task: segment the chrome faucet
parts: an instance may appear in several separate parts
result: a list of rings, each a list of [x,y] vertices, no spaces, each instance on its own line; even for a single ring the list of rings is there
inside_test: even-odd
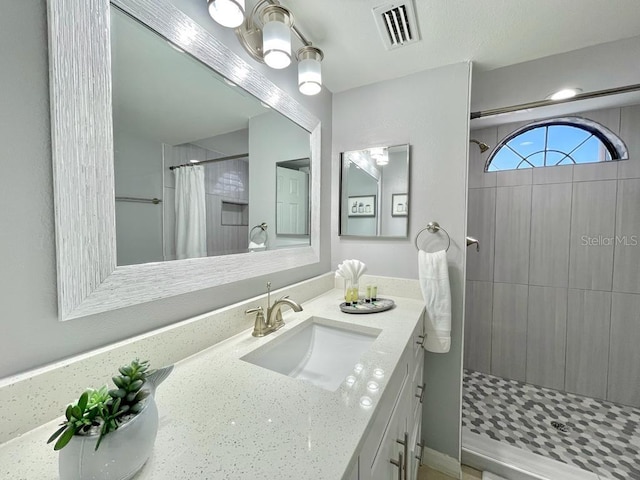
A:
[[[254,329],[252,335],[257,337],[261,337],[280,329],[284,324],[281,311],[282,305],[287,305],[292,308],[295,312],[303,311],[303,307],[298,303],[286,296],[279,299],[270,306],[270,298],[271,282],[267,282],[268,301],[266,317],[264,316],[262,307],[258,307],[246,310],[244,314],[251,314],[256,313]]]

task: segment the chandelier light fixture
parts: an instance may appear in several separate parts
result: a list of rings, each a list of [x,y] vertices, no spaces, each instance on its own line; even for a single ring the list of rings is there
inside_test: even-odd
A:
[[[323,59],[323,52],[308,41],[294,24],[293,14],[276,0],[259,0],[249,14],[245,18],[245,0],[208,0],[209,12],[212,18],[221,25],[235,29],[235,33],[245,50],[255,59],[275,69],[285,69],[292,63],[292,32],[303,45],[296,51],[296,57],[298,61],[298,83],[299,91],[305,95],[317,95],[322,89],[322,82],[321,63]]]

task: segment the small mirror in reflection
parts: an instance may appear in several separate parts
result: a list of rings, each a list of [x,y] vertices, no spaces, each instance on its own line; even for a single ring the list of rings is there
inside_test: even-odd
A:
[[[351,236],[407,237],[408,229],[409,203],[409,145],[397,145],[342,152],[341,202],[340,221],[340,236]]]

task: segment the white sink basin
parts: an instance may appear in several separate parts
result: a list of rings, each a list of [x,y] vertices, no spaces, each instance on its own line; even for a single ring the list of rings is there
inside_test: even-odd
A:
[[[245,361],[290,377],[304,380],[327,390],[335,391],[357,364],[363,353],[368,350],[379,334],[380,330],[336,322],[328,323],[317,317],[312,317],[293,330],[285,333],[241,358]]]

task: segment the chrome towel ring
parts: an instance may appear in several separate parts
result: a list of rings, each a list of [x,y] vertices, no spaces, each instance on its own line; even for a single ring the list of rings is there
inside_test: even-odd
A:
[[[442,230],[446,234],[448,243],[445,251],[448,251],[451,244],[451,240],[449,234],[444,228],[440,226],[438,222],[433,221],[427,224],[427,226],[418,232],[415,238],[415,245],[418,250],[420,250],[418,243],[418,239],[421,233],[427,231],[434,234]]]
[[[249,241],[257,243],[265,243],[268,237],[268,233],[267,230],[268,226],[266,222],[262,222],[261,224],[257,225],[256,225],[250,230],[249,235]],[[255,237],[261,234],[264,233],[264,237],[265,237],[264,241],[260,242],[261,241],[255,241]],[[253,232],[257,230],[259,230],[255,233]]]

